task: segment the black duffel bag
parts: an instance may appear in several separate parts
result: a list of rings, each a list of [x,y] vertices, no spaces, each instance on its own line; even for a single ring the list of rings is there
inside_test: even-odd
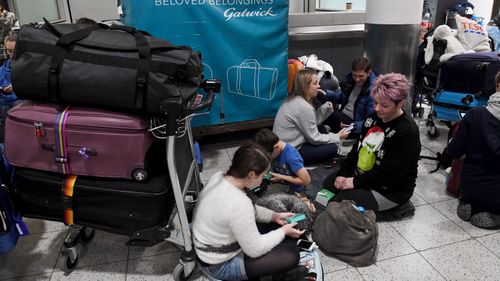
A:
[[[148,115],[164,114],[169,104],[175,103],[184,106],[197,91],[202,81],[203,67],[200,54],[185,46],[174,46],[169,42],[153,37],[146,33],[130,27],[115,25],[110,27],[105,25],[62,24],[52,25],[47,22],[41,27],[25,25],[20,29],[17,39],[15,54],[12,60],[12,82],[17,96],[24,99],[101,107],[122,111]]]

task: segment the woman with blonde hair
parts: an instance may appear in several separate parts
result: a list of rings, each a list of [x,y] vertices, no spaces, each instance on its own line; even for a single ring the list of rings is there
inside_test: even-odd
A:
[[[333,111],[333,106],[331,102],[326,102],[316,110],[313,105],[313,101],[319,92],[324,93],[320,88],[319,83],[319,79],[315,71],[310,69],[299,70],[294,81],[294,86],[291,94],[280,107],[277,113],[274,123],[273,132],[279,136],[283,141],[296,147],[304,160],[305,165],[329,161],[338,156],[339,147],[335,144],[347,137],[349,133],[343,129],[337,134],[329,132],[324,134],[319,132],[318,127]]]

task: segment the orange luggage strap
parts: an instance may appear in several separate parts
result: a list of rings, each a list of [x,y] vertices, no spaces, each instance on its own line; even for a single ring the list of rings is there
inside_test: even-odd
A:
[[[73,199],[74,189],[77,177],[76,175],[69,175],[63,183],[62,191],[63,193],[63,197],[62,199],[64,211],[63,221],[65,225],[73,225],[74,223]]]

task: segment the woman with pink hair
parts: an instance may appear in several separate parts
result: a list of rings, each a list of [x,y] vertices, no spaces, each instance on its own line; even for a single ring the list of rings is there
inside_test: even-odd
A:
[[[363,123],[361,135],[342,164],[337,174],[330,175],[325,181],[325,186],[331,189],[336,195],[333,201],[352,200],[366,209],[374,210],[377,214],[377,220],[389,220],[400,219],[414,214],[414,208],[409,200],[413,194],[417,175],[417,163],[421,148],[418,127],[410,116],[403,112],[404,103],[410,88],[408,81],[404,75],[395,73],[389,73],[378,77],[373,85],[371,94],[374,99],[375,113],[368,117]]]

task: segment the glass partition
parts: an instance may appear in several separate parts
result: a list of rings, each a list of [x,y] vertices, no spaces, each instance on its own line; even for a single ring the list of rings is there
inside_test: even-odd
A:
[[[55,21],[63,19],[63,14],[61,11],[61,5],[58,0],[12,0],[12,2],[16,16],[19,20],[21,24],[26,24],[32,22],[39,22],[43,21],[43,16],[50,21]]]

